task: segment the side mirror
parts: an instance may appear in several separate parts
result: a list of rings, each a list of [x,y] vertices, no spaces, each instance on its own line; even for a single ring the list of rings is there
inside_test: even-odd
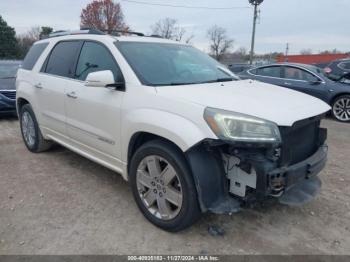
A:
[[[312,85],[318,85],[322,83],[322,80],[321,80],[317,78],[314,79],[308,82]]]
[[[114,77],[112,72],[109,70],[106,70],[102,71],[92,72],[87,75],[85,86],[98,87],[105,87],[117,90],[125,90],[125,86],[124,82],[115,83]]]

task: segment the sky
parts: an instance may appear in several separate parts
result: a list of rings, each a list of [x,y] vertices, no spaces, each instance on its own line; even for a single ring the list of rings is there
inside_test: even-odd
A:
[[[350,0],[265,0],[260,6],[260,14],[257,25],[255,53],[285,52],[286,44],[289,43],[289,54],[297,54],[304,49],[310,49],[315,53],[324,50],[336,49],[345,52],[350,51],[350,21],[349,17],[350,5]],[[249,4],[247,0],[137,0],[140,2],[155,3],[196,7],[224,8],[226,9],[190,8],[180,8],[139,4],[122,0],[118,0],[122,7],[126,23],[135,31],[151,33],[151,27],[157,20],[168,17],[177,19],[179,24],[184,27],[189,35],[194,34],[192,44],[201,50],[208,51],[209,44],[206,35],[208,28],[215,24],[226,29],[228,37],[235,40],[233,50],[243,47],[249,50],[250,46],[252,27],[253,8]],[[51,26],[56,30],[79,29],[81,11],[91,0],[0,0],[0,14],[10,26],[14,27],[18,34],[23,33],[35,26]]]

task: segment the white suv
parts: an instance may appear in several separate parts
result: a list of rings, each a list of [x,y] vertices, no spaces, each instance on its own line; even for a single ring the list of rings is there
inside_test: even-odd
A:
[[[61,33],[35,43],[26,57],[17,77],[17,106],[24,143],[30,151],[37,153],[48,149],[52,142],[56,142],[88,158],[121,174],[125,180],[129,180],[136,203],[146,218],[159,227],[169,231],[178,231],[194,223],[202,212],[231,213],[251,204],[273,198],[284,204],[299,205],[311,200],[320,189],[320,181],[317,175],[324,166],[327,159],[326,130],[320,127],[320,120],[330,108],[326,103],[305,94],[275,86],[250,80],[241,81],[219,63],[191,46],[163,39],[141,36],[110,36],[95,30],[86,30],[73,33]]]

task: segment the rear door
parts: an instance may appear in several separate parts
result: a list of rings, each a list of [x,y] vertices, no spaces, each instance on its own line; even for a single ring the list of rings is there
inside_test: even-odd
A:
[[[268,83],[276,85],[282,85],[283,81],[282,76],[282,71],[281,66],[277,65],[273,65],[271,66],[267,66],[259,67],[254,69],[248,70],[248,74],[254,77],[252,77],[252,78],[259,81]]]
[[[301,68],[292,66],[283,66],[283,86],[288,88],[308,94],[314,96],[323,100],[326,100],[328,96],[327,91],[325,87],[325,83],[318,77],[312,73]]]
[[[47,58],[35,83],[37,99],[41,113],[41,126],[46,129],[47,132],[56,135],[66,135],[65,123],[66,119],[64,101],[66,88],[72,84],[74,76],[75,63],[82,43],[81,41],[61,41],[55,45]]]
[[[112,164],[117,165],[120,157],[120,133],[121,105],[124,92],[109,89],[105,87],[101,87],[85,86],[85,81],[88,74],[92,72],[107,70],[111,70],[114,76],[115,82],[123,82],[124,80],[117,63],[108,48],[103,43],[92,41],[85,41],[82,47],[76,68],[74,84],[66,87],[66,92],[65,103],[67,115],[67,132],[72,141],[76,143],[76,146],[84,151]],[[115,48],[113,44],[112,48]]]

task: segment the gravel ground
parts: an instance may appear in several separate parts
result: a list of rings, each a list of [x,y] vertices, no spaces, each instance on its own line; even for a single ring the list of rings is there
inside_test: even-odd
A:
[[[0,119],[0,254],[192,254],[350,254],[350,159],[350,125],[327,120],[323,124],[329,129],[329,163],[320,175],[324,184],[321,193],[314,201],[300,208],[292,208],[276,204],[272,206],[246,210],[232,216],[207,214],[195,225],[189,229],[175,234],[165,232],[153,226],[142,216],[132,198],[131,190],[126,182],[119,175],[61,147],[57,147],[49,152],[38,154],[31,154],[25,147],[20,137],[18,120],[13,119]],[[210,225],[216,225],[224,231],[223,236],[213,236],[207,232]]]

